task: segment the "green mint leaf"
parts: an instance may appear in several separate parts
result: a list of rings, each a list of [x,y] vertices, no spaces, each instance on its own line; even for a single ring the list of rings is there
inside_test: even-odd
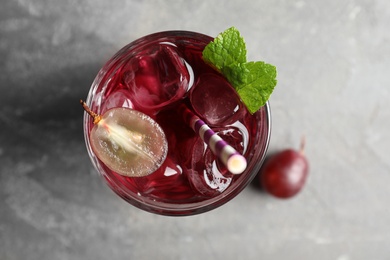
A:
[[[277,83],[276,77],[277,73],[275,66],[261,62],[250,62],[245,64],[245,66],[250,72],[246,74],[246,77],[243,84],[236,87],[237,92],[250,113],[254,113],[262,107],[266,103],[274,89]]]
[[[203,51],[203,57],[204,61],[212,66],[225,76],[226,79],[231,83],[238,93],[241,99],[247,108],[249,112],[253,114],[265,104],[269,98],[275,87],[277,82],[276,78],[277,74],[276,67],[261,61],[257,62],[246,62],[246,47],[244,39],[240,35],[239,31],[235,27],[231,27],[217,36],[214,40],[207,45]]]
[[[250,73],[246,65],[246,63],[239,63],[237,64],[232,64],[222,69],[221,72],[226,78],[236,89],[237,90],[240,86],[244,85],[246,80],[247,80],[247,74]]]
[[[242,63],[246,63],[246,46],[244,41],[239,32],[235,27],[231,27],[218,35],[214,40],[207,45],[203,51],[203,58],[206,62],[211,64],[215,67],[222,72],[223,68],[224,68],[233,64]]]

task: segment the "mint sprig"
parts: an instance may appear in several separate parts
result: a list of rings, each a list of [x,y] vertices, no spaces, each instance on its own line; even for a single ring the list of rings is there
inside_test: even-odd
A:
[[[238,93],[241,99],[250,113],[254,113],[262,107],[266,103],[274,89],[277,82],[276,78],[277,74],[276,67],[261,61],[255,62],[247,62],[246,55],[247,53],[244,39],[241,37],[239,32],[235,27],[231,27],[218,35],[215,39],[206,46],[202,53],[204,61],[212,66],[225,76],[227,80],[231,83]]]

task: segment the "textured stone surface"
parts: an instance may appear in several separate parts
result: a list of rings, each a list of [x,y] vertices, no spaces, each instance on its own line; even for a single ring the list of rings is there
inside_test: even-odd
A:
[[[58,1],[4,0],[0,12],[0,259],[269,259],[334,259],[339,260],[388,259],[390,255],[389,197],[390,165],[388,158],[390,151],[389,69],[390,65],[390,4],[387,0],[305,1],[244,0],[240,1],[152,1]],[[234,24],[246,39],[250,59],[267,61],[278,66],[278,86],[271,98],[273,129],[270,152],[287,147],[297,147],[302,134],[307,138],[307,153],[311,166],[309,179],[304,191],[292,200],[282,201],[267,196],[252,186],[223,207],[199,216],[176,218],[153,215],[131,207],[112,193],[93,170],[84,146],[79,98],[84,98],[95,75],[106,60],[125,44],[141,36],[161,30],[184,29],[214,35]]]

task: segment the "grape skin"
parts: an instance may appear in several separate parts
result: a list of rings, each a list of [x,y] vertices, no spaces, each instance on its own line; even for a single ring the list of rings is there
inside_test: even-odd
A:
[[[105,112],[99,122],[95,124],[90,134],[90,141],[92,149],[96,156],[109,168],[113,171],[125,176],[136,177],[145,176],[151,174],[162,165],[167,155],[168,146],[166,138],[164,133],[160,126],[150,117],[138,111],[126,108],[113,108]]]

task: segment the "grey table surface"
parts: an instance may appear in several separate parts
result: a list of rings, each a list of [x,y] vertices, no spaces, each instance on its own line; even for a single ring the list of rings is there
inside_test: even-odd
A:
[[[390,2],[386,0],[310,1],[303,0],[179,1],[101,1],[54,1],[6,0],[1,2],[0,15],[0,260],[29,259],[292,259],[344,260],[367,259],[390,259],[390,212],[389,207],[390,155],[390,94]],[[298,147],[301,136],[305,134],[307,141],[306,153],[310,163],[310,175],[304,190],[291,200],[279,200],[268,196],[251,185],[233,200],[221,207],[205,214],[177,218],[154,215],[135,208],[118,198],[103,182],[92,167],[85,148],[82,130],[82,112],[77,100],[86,97],[90,85],[100,67],[121,47],[132,40],[153,32],[176,29],[202,32],[209,35],[215,35],[231,26],[237,26],[247,42],[249,60],[264,60],[278,67],[278,85],[271,99],[273,126],[269,152],[291,147]]]

